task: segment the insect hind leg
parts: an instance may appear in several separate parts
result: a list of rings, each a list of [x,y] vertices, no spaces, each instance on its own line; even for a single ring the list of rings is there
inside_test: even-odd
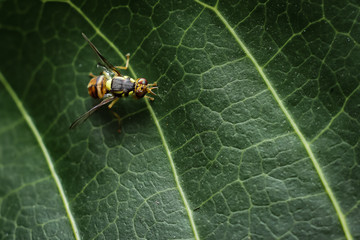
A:
[[[127,60],[126,61],[126,65],[124,66],[115,66],[115,68],[126,70],[128,68],[129,62],[130,53],[127,53],[126,56]]]
[[[113,100],[108,106],[109,109],[111,109],[115,103],[120,99],[118,98],[117,98]]]
[[[119,132],[117,133],[121,133],[121,129],[122,121],[121,117],[115,112],[113,111],[111,111],[113,115],[114,115],[118,122],[119,128],[117,131]]]

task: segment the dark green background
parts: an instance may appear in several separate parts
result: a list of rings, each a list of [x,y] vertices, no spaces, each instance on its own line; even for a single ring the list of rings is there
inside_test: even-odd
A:
[[[204,3],[195,1],[63,1],[9,0],[0,2],[0,239],[74,239],[74,225],[78,228],[81,239],[173,239],[356,239],[360,238],[360,156],[360,6],[358,1],[315,0],[303,1],[208,1]],[[105,106],[75,131],[68,130],[69,125],[80,115],[98,102],[87,95],[88,72],[98,73],[95,56],[81,35],[83,31],[114,65],[124,65],[125,53],[131,53],[130,70],[121,72],[135,78],[144,77],[159,84],[157,100],[148,103],[143,100],[123,99],[112,108],[123,118],[121,135],[117,131],[117,121]],[[55,180],[39,142],[43,142],[58,175],[74,221],[68,215]],[[26,116],[32,119],[36,129],[30,129]],[[40,139],[36,139],[35,131],[40,132]],[[20,112],[21,105],[26,112]]]

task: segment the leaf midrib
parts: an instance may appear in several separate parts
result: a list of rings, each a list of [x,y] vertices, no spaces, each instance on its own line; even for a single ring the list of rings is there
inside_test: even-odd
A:
[[[344,214],[321,168],[319,163],[314,154],[308,142],[302,133],[294,120],[277,93],[270,81],[257,61],[245,44],[230,25],[227,21],[222,15],[217,8],[218,0],[214,7],[204,3],[199,0],[193,0],[203,6],[213,11],[219,18],[234,38],[246,55],[252,62],[264,81],[274,98],[277,103],[289,122],[292,127],[299,138],[310,158],[321,181],[329,198],[333,205],[343,229],[345,235],[347,239],[353,239],[351,234]]]
[[[262,67],[258,63],[254,57],[238,35],[218,10],[217,8],[206,4],[198,0],[194,0],[199,4],[213,11],[219,18],[227,28],[246,55],[251,60],[278,104],[306,150],[333,205],[338,216],[344,232],[347,239],[352,239],[346,219],[337,201],[313,152],[309,144],[300,130],[289,112],[273,87],[269,79],[264,72]],[[38,131],[31,118],[26,111],[18,97],[0,71],[0,80],[3,84],[13,99],[19,110],[28,124],[42,150],[48,164],[49,168],[58,188],[74,232],[75,238],[80,239],[76,224],[71,212],[60,181],[56,173],[50,156]],[[176,183],[183,201],[188,214],[191,225],[193,229],[195,238],[199,239],[194,221],[184,193],[180,184],[173,159],[159,122],[149,102],[145,100],[148,108],[157,128],[171,165]],[[93,28],[97,34],[105,40],[124,61],[125,57],[118,49],[87,17],[82,11],[69,0],[43,0],[43,2],[63,2],[68,4],[80,14]],[[133,76],[137,77],[131,66],[128,67]]]
[[[68,202],[67,197],[61,183],[60,179],[55,170],[53,162],[47,149],[39,132],[27,111],[25,109],[21,101],[6,79],[0,71],[0,80],[16,105],[19,111],[25,120],[34,136],[43,154],[49,168],[51,175],[54,180],[57,187],[65,209],[67,215],[74,234],[75,239],[81,239],[79,233],[75,220],[71,211],[70,206]]]
[[[177,172],[173,158],[169,147],[166,140],[158,119],[155,113],[148,100],[144,98],[147,107],[153,119],[159,133],[160,137],[171,167],[176,185],[188,216],[189,220],[195,239],[200,239],[195,223],[190,206],[187,200],[179,179],[179,175]],[[80,8],[75,5],[69,0],[58,0],[57,2],[62,2],[67,3],[83,17],[100,37],[106,41],[109,45],[116,53],[120,57],[125,61],[126,58],[114,44],[113,42],[109,40],[91,20],[82,12]],[[133,69],[129,63],[128,69],[136,80],[137,77]],[[43,2],[56,2],[55,0],[43,0]]]

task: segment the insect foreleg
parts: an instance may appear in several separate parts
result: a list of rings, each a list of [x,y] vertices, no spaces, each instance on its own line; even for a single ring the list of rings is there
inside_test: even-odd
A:
[[[150,97],[146,95],[143,97],[150,99],[152,101],[154,101],[154,98],[152,97]]]

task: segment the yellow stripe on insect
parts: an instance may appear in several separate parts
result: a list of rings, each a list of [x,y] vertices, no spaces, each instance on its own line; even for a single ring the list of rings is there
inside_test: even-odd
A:
[[[107,81],[106,82],[106,88],[109,92],[111,89],[112,83],[112,79],[111,79]]]

